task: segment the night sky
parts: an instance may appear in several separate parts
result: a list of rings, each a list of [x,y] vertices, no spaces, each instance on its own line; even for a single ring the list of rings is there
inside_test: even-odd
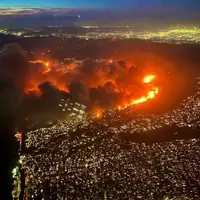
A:
[[[0,6],[1,8],[12,7],[44,7],[65,8],[111,8],[115,9],[144,7],[158,7],[162,6],[190,9],[196,9],[194,10],[200,9],[200,0],[1,0],[0,2]]]

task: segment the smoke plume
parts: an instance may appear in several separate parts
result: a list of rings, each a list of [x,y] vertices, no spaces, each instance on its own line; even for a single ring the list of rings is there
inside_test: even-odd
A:
[[[2,52],[1,58],[2,62],[2,69],[10,74],[12,80],[14,85],[23,91],[25,100],[24,99],[25,104],[34,107],[50,109],[58,104],[60,99],[64,96],[71,98],[73,101],[85,104],[91,109],[97,107],[103,110],[117,107],[119,105],[125,105],[134,99],[145,95],[148,88],[148,84],[143,84],[142,79],[144,75],[142,70],[138,67],[128,65],[125,61],[101,60],[97,60],[89,58],[79,62],[75,61],[64,65],[55,61],[51,61],[36,60],[30,61],[27,57],[22,48],[17,44],[13,43],[5,46]]]

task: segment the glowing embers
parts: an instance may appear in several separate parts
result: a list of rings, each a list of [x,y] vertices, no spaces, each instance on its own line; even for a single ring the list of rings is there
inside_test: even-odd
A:
[[[99,112],[96,114],[96,118],[100,118],[102,114],[103,113]]]
[[[153,86],[151,90],[149,91],[148,91],[146,95],[141,97],[137,99],[131,100],[130,102],[123,105],[118,106],[117,108],[118,110],[122,110],[130,106],[140,104],[146,102],[151,99],[154,99],[159,92],[159,88],[154,86]],[[155,79],[155,75],[148,75],[144,77],[143,82],[145,84],[151,84],[154,79]],[[103,114],[103,110],[102,112],[97,112],[96,114],[96,118],[101,118]]]
[[[101,117],[104,111],[110,109],[115,109],[122,110],[127,107],[133,105],[140,104],[154,98],[158,92],[158,89],[154,82],[156,77],[155,74],[147,74],[141,78],[143,71],[138,68],[124,62],[121,62],[110,59],[88,60],[87,59],[81,60],[67,59],[67,61],[62,63],[48,59],[44,60],[38,59],[34,61],[30,61],[29,72],[29,77],[30,77],[25,85],[24,92],[28,95],[39,96],[43,94],[45,88],[42,87],[43,84],[47,84],[55,91],[63,91],[74,97],[78,102],[87,101],[91,108],[90,112],[92,116]],[[77,82],[79,86],[76,88],[70,87]],[[101,110],[100,114],[96,114]]]
[[[148,75],[144,77],[143,82],[144,83],[150,83],[155,79],[155,75]]]
[[[131,102],[127,105],[124,106],[124,108],[125,108],[131,105],[134,105],[146,102],[147,100],[155,98],[155,97],[158,93],[159,92],[159,88],[158,87],[154,87],[149,91],[148,91],[147,95],[141,97],[137,99],[131,100]],[[144,77],[143,82],[145,84],[149,84],[155,79],[155,75],[148,75]]]
[[[155,88],[151,88],[153,89],[149,91],[146,96],[142,96],[141,98],[134,100],[131,101],[130,105],[133,105],[142,103],[147,101],[147,100],[155,98],[155,97],[158,93],[159,91],[158,87],[153,87]],[[155,78],[155,75],[148,75],[144,77],[143,82],[143,83],[148,84],[152,82]]]
[[[31,63],[39,63],[44,65],[45,67],[43,71],[43,74],[45,74],[51,71],[50,64],[50,63],[45,61],[39,60],[35,60],[37,61],[28,61]]]
[[[150,99],[156,98],[154,97],[158,94],[159,90],[156,86],[155,88],[154,88],[150,91],[147,93],[147,95],[140,98],[132,101],[131,104],[132,105],[133,105],[145,102]]]

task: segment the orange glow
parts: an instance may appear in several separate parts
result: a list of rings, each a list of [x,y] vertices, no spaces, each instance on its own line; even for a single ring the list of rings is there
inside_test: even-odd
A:
[[[155,91],[150,91],[149,93],[148,91],[147,98],[152,99],[155,97]]]
[[[136,100],[133,100],[130,105],[132,105],[142,103],[146,101],[147,101],[147,97],[143,96],[145,97],[142,97]]]
[[[111,59],[108,61],[111,65],[113,62],[113,60]]]
[[[47,62],[44,64],[48,67],[49,67],[49,63]]]
[[[118,106],[118,110],[121,110],[122,109],[121,106]]]
[[[71,81],[75,80],[79,80],[83,81],[84,85],[89,88],[98,88],[99,86],[104,87],[104,90],[109,93],[119,93],[121,98],[122,98],[118,105],[115,109],[122,110],[128,107],[128,106],[140,104],[146,102],[151,99],[154,99],[159,92],[159,88],[152,84],[156,76],[153,74],[148,74],[143,78],[139,81],[143,84],[145,89],[149,88],[145,94],[143,87],[137,87],[132,79],[132,75],[128,77],[130,67],[125,68],[121,68],[117,64],[114,72],[111,77],[109,73],[109,66],[113,71],[112,65],[107,66],[95,65],[89,77],[86,72],[85,74],[80,70],[82,65],[77,62],[73,62],[67,65],[58,63],[59,62],[46,60],[47,61],[39,60],[29,61],[31,63],[38,63],[41,65],[31,68],[29,76],[28,82],[25,86],[24,91],[27,95],[31,93],[39,96],[42,94],[40,90],[39,85],[45,82],[49,82],[53,85],[59,90],[67,92],[69,91],[67,87]],[[103,114],[103,108],[99,109],[94,109],[96,110],[91,114],[99,119]],[[133,96],[138,91],[144,94],[137,98],[133,98],[132,94]],[[107,64],[113,63],[113,67],[116,60],[108,59]],[[133,65],[129,64],[128,67]],[[136,81],[138,81],[136,76]]]
[[[60,78],[65,73],[64,69],[66,69],[67,68],[56,67],[56,65],[51,63],[50,61],[36,60],[34,61],[29,61],[29,63],[37,63],[41,64],[41,65],[39,69],[41,70],[39,71],[30,71],[28,83],[25,85],[24,92],[27,94],[33,94],[37,96],[41,96],[41,92],[39,88],[37,87],[41,84],[45,82],[51,82],[54,86],[60,90],[67,92],[68,92],[68,88],[66,87],[67,83],[65,80]]]
[[[130,103],[127,103],[122,106],[118,106],[117,108],[118,110],[122,110],[128,107],[129,106],[140,104],[146,102],[151,99],[155,98],[156,96],[159,92],[159,88],[158,87],[154,87],[149,91],[148,91],[146,96],[143,96],[137,99],[131,100]],[[144,84],[145,83],[151,83],[151,81],[156,77],[153,75],[148,75],[150,76],[146,76],[143,80]],[[96,117],[96,118],[100,118],[101,117],[103,113],[101,112],[97,112]],[[145,79],[147,81],[145,82],[144,81]]]
[[[121,110],[128,107],[128,106],[140,104],[145,102],[149,100],[150,99],[151,99],[155,98],[159,91],[159,88],[158,87],[154,87],[149,91],[148,92],[146,96],[143,96],[137,99],[131,100],[129,104],[126,103],[122,108],[122,106],[118,106],[118,110]],[[151,81],[155,79],[155,75],[149,75],[145,77],[144,76],[143,83],[151,83]]]
[[[143,83],[148,83],[153,82],[151,81],[155,79],[155,75],[147,75],[145,78],[144,76]]]
[[[34,61],[28,61],[31,63],[40,63],[46,66],[47,67],[49,67],[49,62],[46,62],[41,60],[38,60]]]
[[[96,118],[100,118],[102,115],[101,111],[100,113],[99,111],[96,115]]]
[[[155,97],[157,93],[158,95],[158,88],[156,87],[154,88],[152,89],[154,90],[149,91],[147,94],[147,96],[144,96],[138,99],[132,101],[131,104],[132,105],[133,105],[145,102],[150,99],[156,98]]]
[[[45,66],[45,70],[44,68],[43,74],[45,74],[51,71],[50,63],[47,61],[48,62],[40,60],[35,60],[37,61],[28,61],[31,63],[39,63],[44,65]]]
[[[153,89],[149,91],[146,96],[142,96],[141,98],[134,100],[131,101],[130,105],[134,105],[142,103],[147,101],[147,100],[155,98],[155,97],[158,93],[159,91],[158,87],[153,87],[155,88],[151,88]],[[144,77],[143,82],[144,83],[150,83],[155,79],[155,75],[148,75]]]

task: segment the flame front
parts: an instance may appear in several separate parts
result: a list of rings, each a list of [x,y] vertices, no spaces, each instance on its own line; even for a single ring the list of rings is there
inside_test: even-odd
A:
[[[86,88],[86,90],[92,88],[96,88],[96,91],[100,93],[104,90],[108,94],[119,94],[121,99],[116,104],[118,105],[112,105],[112,108],[115,108],[119,110],[122,110],[128,107],[128,106],[140,104],[155,98],[159,91],[159,87],[155,87],[154,80],[157,77],[153,74],[146,75],[140,82],[145,88],[149,88],[146,93],[139,98],[133,99],[133,95],[137,94],[137,89],[143,93],[144,92],[142,87],[140,88],[134,83],[133,79],[138,77],[132,78],[132,73],[134,69],[131,64],[123,66],[111,59],[107,60],[103,63],[96,61],[94,61],[90,69],[86,67],[86,63],[82,62],[74,62],[67,64],[61,64],[55,61],[48,61],[38,60],[28,62],[31,63],[40,64],[39,67],[37,65],[34,72],[34,67],[29,69],[32,70],[30,74],[30,78],[24,90],[25,94],[33,93],[39,95],[41,94],[39,86],[41,83],[48,82],[52,83],[57,89],[62,91],[69,92],[69,86],[71,82],[81,80]],[[93,112],[97,118],[101,118],[104,108],[98,105],[100,108],[98,112]],[[102,91],[98,88],[104,89]]]
[[[158,93],[159,92],[159,88],[157,87],[153,87],[152,90],[149,91],[146,96],[142,96],[141,98],[133,100],[131,102],[129,105],[134,105],[146,102],[147,100],[155,98],[155,97]],[[148,75],[144,77],[143,82],[143,83],[148,84],[152,82],[155,78],[155,75]],[[126,108],[127,106],[127,105],[125,106]]]
[[[144,77],[143,82],[143,83],[147,83],[145,84],[150,83],[155,79],[155,75],[148,75]]]
[[[39,60],[35,60],[37,61],[28,61],[31,63],[39,63],[44,65],[45,67],[44,72],[43,70],[43,74],[45,74],[51,71],[50,64],[50,63],[45,61]]]
[[[159,92],[159,88],[158,87],[154,87],[149,91],[148,92],[146,96],[143,96],[137,99],[131,100],[130,103],[127,103],[123,106],[121,106],[121,105],[117,107],[118,110],[122,110],[130,106],[140,104],[146,102],[151,99],[154,99]],[[155,75],[148,75],[144,77],[143,82],[145,84],[149,84],[155,79]],[[101,116],[101,112],[98,112],[96,115],[97,118],[100,118]]]
[[[148,95],[146,96],[144,96],[138,99],[132,101],[131,104],[132,105],[139,104],[147,101],[147,100],[155,98],[155,97],[158,93],[158,91],[159,91],[157,87],[154,88],[146,94]]]

